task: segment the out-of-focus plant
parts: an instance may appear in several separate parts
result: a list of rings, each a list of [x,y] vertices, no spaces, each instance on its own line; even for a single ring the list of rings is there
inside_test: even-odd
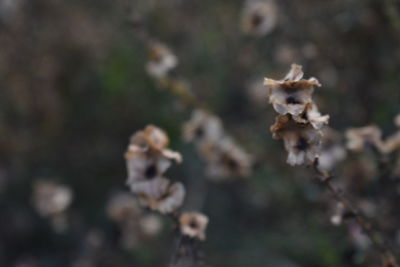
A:
[[[149,124],[143,131],[139,131],[132,135],[125,157],[127,163],[128,175],[127,184],[138,199],[141,205],[145,208],[156,211],[164,215],[169,215],[177,225],[177,244],[170,263],[170,267],[198,266],[198,257],[196,249],[196,240],[205,240],[205,230],[208,223],[208,218],[203,214],[196,212],[178,212],[184,200],[185,190],[184,185],[179,182],[172,182],[163,176],[170,166],[173,159],[180,164],[182,158],[180,154],[167,148],[169,144],[169,139],[166,133],[159,128]]]
[[[316,103],[312,100],[312,95],[314,91],[314,86],[322,86],[314,77],[307,80],[302,79],[304,74],[300,65],[293,64],[289,73],[281,80],[265,79],[264,84],[268,87],[269,93],[269,100],[275,109],[279,114],[276,118],[275,124],[271,127],[271,131],[275,139],[283,139],[285,148],[288,152],[287,162],[291,165],[307,165],[312,166],[318,182],[327,188],[338,202],[338,204],[335,216],[331,219],[334,224],[340,224],[342,216],[346,215],[351,218],[353,217],[377,248],[382,255],[383,266],[399,266],[396,259],[395,255],[388,246],[388,242],[381,236],[363,214],[354,205],[349,198],[334,186],[331,181],[333,177],[330,173],[320,168],[318,159],[321,152],[322,134],[322,128],[328,123],[329,115],[322,116],[319,112]],[[381,133],[377,127],[372,126],[358,129],[352,129],[347,132],[348,141],[348,148],[361,150],[364,144],[369,143],[375,146],[379,151],[386,152],[390,152],[399,147],[398,135],[390,136],[386,142],[381,142]]]

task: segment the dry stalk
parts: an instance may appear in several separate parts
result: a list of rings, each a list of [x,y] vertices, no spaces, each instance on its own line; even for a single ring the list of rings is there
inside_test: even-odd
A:
[[[377,229],[375,229],[365,216],[352,204],[351,200],[344,195],[342,191],[334,186],[332,182],[333,177],[330,173],[321,171],[318,167],[318,159],[315,159],[313,166],[313,170],[317,176],[317,181],[331,192],[331,193],[338,202],[342,203],[346,210],[347,210],[351,213],[355,220],[363,230],[377,249],[379,250],[382,255],[384,267],[398,267],[400,266],[397,262],[395,255],[389,247],[387,241],[380,235],[378,233]]]

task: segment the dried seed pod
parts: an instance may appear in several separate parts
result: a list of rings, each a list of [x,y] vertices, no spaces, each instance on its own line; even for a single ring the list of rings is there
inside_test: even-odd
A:
[[[179,220],[179,227],[182,234],[183,235],[192,238],[201,240],[205,240],[206,236],[205,235],[205,231],[208,224],[208,217],[200,213],[196,212],[185,212],[180,215]]]
[[[267,87],[269,91],[269,101],[277,112],[282,115],[289,114],[298,116],[304,112],[308,104],[312,104],[312,94],[314,90],[314,86],[322,86],[314,77],[307,80],[302,79],[303,75],[302,66],[294,64],[292,64],[291,69],[284,79],[280,80],[276,80],[265,78],[264,83]]]
[[[289,115],[278,115],[275,124],[271,126],[271,131],[275,139],[283,139],[285,147],[289,154],[287,160],[288,164],[293,165],[298,165],[306,163],[312,163],[319,156],[322,135],[320,130],[316,130],[310,123],[298,123]]]

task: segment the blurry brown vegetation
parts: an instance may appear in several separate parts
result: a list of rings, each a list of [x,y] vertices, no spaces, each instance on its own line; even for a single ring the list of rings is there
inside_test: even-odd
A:
[[[326,164],[335,177],[333,181],[380,231],[398,257],[400,251],[400,156],[398,148],[388,153],[379,149],[375,137],[363,142],[359,152],[346,148],[346,129],[376,124],[384,142],[400,131],[393,120],[400,111],[400,10],[396,0],[272,1],[273,16],[267,20],[274,25],[257,31],[244,22],[247,17],[245,1],[185,0],[0,0],[0,266],[166,266],[173,252],[173,223],[137,207],[125,206],[133,200],[125,195],[130,190],[124,185],[127,175],[123,156],[132,133],[151,123],[162,127],[168,133],[172,148],[182,154],[185,162],[168,170],[168,176],[186,184],[185,210],[201,210],[210,218],[206,240],[199,250],[208,266],[382,266],[380,255],[351,216],[338,206],[330,193],[312,183],[310,168],[290,167],[286,163],[286,153],[280,143],[272,139],[268,129],[276,116],[261,86],[264,77],[282,78],[292,62],[303,65],[307,75],[316,77],[323,86],[315,89],[314,98],[322,114],[330,114],[331,140],[323,145],[330,163],[332,158],[339,158],[335,167]],[[203,107],[223,121],[224,131],[252,157],[252,169],[246,179],[233,175],[216,184],[215,179],[207,179],[207,160],[204,160],[197,147],[183,140],[182,125],[189,120],[194,109],[147,72],[148,43],[144,42],[143,29],[147,36],[166,45],[177,58],[177,66],[170,71],[170,77],[182,82],[196,101],[196,107]],[[56,199],[59,206],[44,216],[40,211],[34,192],[45,191],[49,188],[68,188],[74,193],[72,202],[46,193],[47,199]],[[262,26],[262,14],[251,20],[253,26]],[[47,180],[52,185],[42,191],[36,187]],[[114,198],[122,195],[127,202],[119,206]]]

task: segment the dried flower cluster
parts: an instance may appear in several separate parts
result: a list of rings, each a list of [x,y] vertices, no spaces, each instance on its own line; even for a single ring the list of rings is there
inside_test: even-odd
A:
[[[279,114],[276,118],[275,124],[271,126],[271,130],[275,139],[283,139],[285,148],[289,152],[287,162],[291,165],[298,165],[313,162],[319,155],[321,149],[322,129],[328,123],[329,115],[322,115],[318,110],[317,105],[313,102],[312,95],[314,91],[314,86],[321,86],[319,82],[314,77],[307,80],[303,79],[303,73],[301,65],[292,64],[291,69],[284,79],[280,80],[276,80],[265,78],[264,83],[267,87],[269,92],[269,101]]]
[[[236,144],[232,137],[225,133],[220,119],[212,115],[200,108],[198,103],[191,93],[188,84],[172,77],[168,72],[177,65],[177,59],[167,47],[163,44],[149,41],[150,58],[146,68],[150,76],[154,77],[159,84],[169,89],[172,93],[176,95],[182,103],[194,109],[191,120],[184,125],[184,137],[186,141],[194,141],[197,145],[199,151],[207,163],[207,177],[213,180],[218,181],[234,177],[246,177],[251,173],[252,158]],[[179,162],[179,155],[170,151],[165,154],[166,160],[159,159],[157,156],[153,156],[153,162],[157,162],[155,170],[155,176],[159,177],[169,166],[169,159],[174,159]],[[155,183],[160,187],[167,184],[166,180],[160,179],[155,179]],[[143,173],[145,168],[133,167],[138,173]],[[181,192],[181,189],[178,185],[170,189]],[[149,203],[149,207],[153,209],[160,209],[151,207],[150,201],[144,200],[145,203]],[[138,159],[129,164],[137,164]],[[134,146],[131,150],[138,150]],[[139,165],[144,166],[140,161]],[[132,152],[127,151],[127,155]],[[168,211],[163,212],[168,214]]]
[[[185,194],[184,186],[178,182],[174,183],[162,176],[170,166],[172,159],[179,163],[181,162],[181,155],[177,152],[167,149],[169,142],[168,137],[164,131],[157,127],[149,125],[142,131],[137,132],[131,137],[130,144],[124,158],[127,160],[128,176],[127,183],[130,187],[131,191],[135,193],[139,199],[140,203],[144,206],[162,213],[163,214],[171,213],[175,211],[182,205]]]
[[[235,177],[246,177],[251,173],[252,161],[252,157],[238,146],[233,139],[229,135],[225,133],[220,119],[203,110],[198,110],[194,111],[190,120],[183,125],[184,138],[187,142],[191,141],[195,143],[199,152],[207,163],[207,173],[209,178],[217,181]]]
[[[128,175],[127,184],[131,190],[138,198],[141,205],[152,210],[158,211],[162,214],[170,214],[177,219],[181,235],[188,237],[201,240],[205,240],[205,229],[209,219],[204,215],[196,212],[192,212],[179,214],[178,209],[182,206],[185,194],[185,189],[182,183],[178,182],[173,182],[163,176],[171,164],[171,161],[182,162],[182,158],[180,154],[167,148],[169,144],[169,139],[166,133],[161,129],[152,125],[148,125],[144,130],[136,132],[131,138],[125,157],[127,163]],[[126,216],[130,217],[129,221],[134,224],[136,223],[130,218],[136,217],[138,212],[134,209],[132,204],[127,204],[129,201],[122,201],[119,198],[111,202],[109,209],[109,215],[117,221],[122,221],[126,220]],[[127,196],[122,196],[125,200]]]
[[[271,130],[275,139],[283,139],[285,148],[288,152],[287,162],[291,165],[313,163],[313,169],[325,186],[331,191],[337,202],[331,222],[336,225],[340,225],[343,219],[350,216],[356,219],[349,230],[354,242],[358,244],[374,243],[382,252],[383,260],[389,262],[389,266],[398,266],[394,255],[386,245],[386,241],[381,239],[368,221],[351,202],[348,198],[342,195],[330,181],[332,177],[329,172],[337,162],[343,159],[346,155],[344,150],[335,139],[340,138],[329,132],[323,127],[328,124],[329,115],[321,115],[312,97],[314,86],[322,86],[315,78],[303,79],[302,67],[293,63],[290,71],[283,80],[264,79],[264,83],[269,91],[269,100],[278,114]],[[381,137],[381,132],[377,126],[368,126],[363,128],[347,130],[347,148],[354,150],[362,150],[366,144],[370,144],[382,153],[388,153],[400,146],[400,132],[395,134],[383,141]],[[332,145],[321,148],[321,143],[324,131],[331,135]],[[365,207],[364,214],[371,212],[372,205],[359,205]],[[322,160],[323,165],[318,164],[321,153],[323,155]]]

